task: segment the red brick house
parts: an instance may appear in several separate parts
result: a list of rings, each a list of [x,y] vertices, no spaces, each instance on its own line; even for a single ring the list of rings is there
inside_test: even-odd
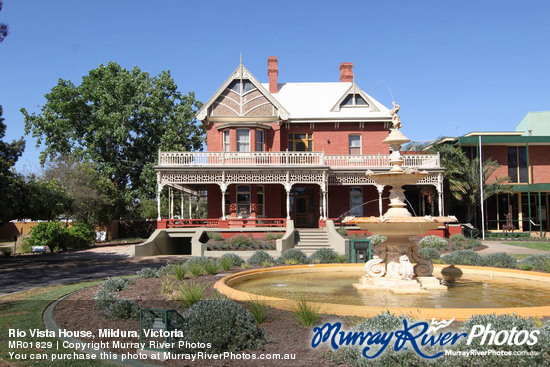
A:
[[[323,227],[327,220],[337,218],[348,212],[358,216],[376,216],[387,207],[387,192],[365,176],[365,170],[380,171],[390,170],[389,147],[381,142],[388,136],[392,118],[388,109],[354,83],[353,63],[341,63],[340,82],[299,83],[281,83],[278,78],[278,59],[273,56],[268,59],[268,83],[262,83],[241,63],[204,105],[196,116],[207,129],[207,152],[160,152],[157,170],[159,199],[164,186],[189,193],[207,192],[208,219],[204,220],[177,221],[159,218],[159,229],[179,226],[244,227],[263,226],[283,226],[291,219],[295,227]],[[437,154],[406,154],[404,166],[427,170],[431,174],[416,186],[406,188],[407,197],[419,215],[438,215],[442,213],[442,171]]]

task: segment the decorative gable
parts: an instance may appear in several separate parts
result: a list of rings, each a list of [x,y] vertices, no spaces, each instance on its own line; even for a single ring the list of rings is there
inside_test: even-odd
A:
[[[345,93],[331,109],[332,112],[337,112],[344,108],[352,107],[359,108],[368,108],[372,112],[378,112],[380,111],[375,105],[368,95],[364,92],[353,82],[351,86]]]
[[[275,120],[279,118],[283,120],[288,119],[289,114],[271,95],[241,63],[235,71],[201,109],[197,115],[198,120],[217,117],[230,118],[235,118],[235,120],[242,120],[248,118],[271,117]]]

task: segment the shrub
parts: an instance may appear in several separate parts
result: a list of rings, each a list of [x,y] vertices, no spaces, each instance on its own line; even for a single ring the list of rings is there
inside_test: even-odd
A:
[[[30,230],[28,240],[30,246],[45,246],[49,248],[51,252],[58,250],[64,250],[76,248],[82,248],[86,247],[93,242],[95,235],[94,229],[85,224],[77,223],[73,223],[71,227],[67,229],[66,225],[60,222],[40,222]]]
[[[40,222],[30,230],[28,240],[31,246],[47,246],[52,253],[57,249],[61,249],[63,250],[67,249],[67,230],[61,222]]]
[[[231,245],[235,246],[238,245],[250,245],[252,241],[251,240],[249,237],[242,235],[236,235],[232,237],[230,241]]]
[[[216,232],[207,232],[208,238],[214,241],[221,241],[223,240],[223,236],[220,233]]]
[[[205,256],[196,256],[191,258],[184,263],[187,266],[191,266],[189,265],[197,264],[203,266],[204,266],[209,263],[213,263],[213,260]]]
[[[74,223],[67,229],[68,233],[67,242],[68,240],[67,248],[73,248],[77,249],[84,248],[88,247],[95,239],[96,234],[93,226],[87,224],[81,223]]]
[[[320,317],[319,312],[319,307],[307,302],[304,295],[297,295],[296,298],[296,303],[291,309],[295,316],[303,327],[310,327],[314,325],[318,321]]]
[[[21,236],[18,240],[16,246],[16,250],[17,252],[22,254],[26,253],[30,253],[32,249],[31,248],[31,244],[29,240],[29,237],[25,235],[26,236]]]
[[[337,261],[338,254],[332,249],[328,248],[321,248],[317,250],[309,257],[310,262],[315,263],[336,263]]]
[[[277,259],[275,263],[279,265],[288,263],[289,261],[289,265],[300,264],[304,264],[308,262],[307,255],[305,255],[305,253],[298,249],[294,248],[287,250],[283,252],[279,258]]]
[[[136,272],[139,278],[154,278],[158,277],[158,274],[156,270],[149,267],[145,267],[147,268],[142,268],[142,269]]]
[[[225,271],[226,271],[230,270],[233,266],[233,260],[230,258],[227,257],[223,258],[223,257],[217,260],[217,262],[218,266]]]
[[[448,244],[447,240],[441,237],[433,235],[430,235],[426,236],[420,240],[419,245],[421,248],[426,247],[439,248],[446,247]]]
[[[241,266],[244,261],[241,257],[233,253],[226,253],[219,258],[217,262],[220,267],[225,270],[228,270],[233,267],[237,267]]]
[[[98,310],[104,310],[107,308],[117,300],[117,296],[116,292],[112,291],[109,291],[103,288],[101,288],[95,293],[94,297],[95,305],[94,303],[94,308]]]
[[[282,238],[284,235],[281,233],[274,233],[268,232],[270,233],[266,233],[265,239],[268,240],[274,240]]]
[[[337,233],[344,237],[345,236],[347,236],[348,232],[345,228],[342,227],[337,229]]]
[[[267,338],[265,333],[257,324],[251,312],[235,302],[225,299],[217,299],[215,300],[204,300],[196,303],[184,313],[184,320],[181,329],[185,331],[185,336],[183,340],[189,342],[182,344],[194,343],[201,344],[207,341],[211,344],[209,349],[182,349],[182,351],[193,353],[200,351],[211,353],[233,352],[248,349],[261,349],[267,342]]]
[[[428,247],[424,247],[426,248],[422,248],[418,251],[426,260],[433,261],[441,258],[438,250],[436,248]]]
[[[544,254],[539,254],[535,255],[531,255],[527,257],[520,263],[519,267],[524,270],[536,270],[550,272],[550,255]]]
[[[101,285],[102,289],[103,289],[109,292],[118,292],[127,288],[129,284],[133,284],[133,281],[129,279],[120,277],[112,277],[114,278],[109,278],[102,283]]]
[[[450,239],[451,240],[455,242],[460,242],[465,241],[467,240],[465,236],[461,234],[455,234],[451,236]]]
[[[193,277],[197,277],[205,273],[205,267],[202,265],[198,263],[192,263],[188,265],[187,264],[186,269],[191,276]]]
[[[124,299],[120,299],[112,303],[106,308],[104,313],[107,318],[114,319],[133,319],[138,318],[139,314],[139,306],[135,300]]]
[[[214,262],[209,263],[205,264],[203,268],[207,274],[215,275],[219,269],[217,264]]]
[[[482,265],[487,266],[503,268],[517,268],[517,260],[510,255],[504,252],[497,252],[499,253],[494,253],[482,256]]]
[[[183,303],[187,307],[191,307],[196,303],[201,300],[207,288],[207,285],[202,285],[193,281],[189,281],[182,284],[178,290],[178,297]]]
[[[267,317],[267,311],[269,307],[265,302],[261,301],[258,299],[251,299],[246,306],[249,311],[251,312],[255,319],[258,324],[261,324],[266,321]]]
[[[338,263],[344,263],[349,262],[349,258],[348,255],[342,254],[337,254],[336,261]]]
[[[475,239],[468,239],[466,245],[463,246],[466,248],[473,248],[481,245],[482,244],[479,240]]]
[[[274,263],[269,261],[265,261],[260,264],[264,267],[271,267],[275,264]]]
[[[185,277],[188,270],[187,266],[181,263],[174,263],[176,264],[171,264],[167,266],[169,270],[169,274],[175,277],[175,278],[179,280],[183,280]]]
[[[448,264],[455,265],[482,265],[482,259],[480,255],[474,251],[470,250],[459,250],[450,254],[443,256],[443,261]]]
[[[252,266],[260,266],[265,262],[269,262],[274,263],[274,258],[266,252],[262,250],[258,250],[253,253],[253,255],[249,258],[248,263]]]
[[[376,246],[386,241],[387,241],[387,237],[382,235],[371,235],[371,236],[367,238],[371,241],[371,246]]]

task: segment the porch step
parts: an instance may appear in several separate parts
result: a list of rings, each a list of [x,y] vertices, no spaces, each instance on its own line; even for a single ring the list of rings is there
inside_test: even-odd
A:
[[[328,235],[324,229],[297,229],[295,233],[295,248],[296,248],[304,252],[308,256],[312,254],[317,250],[321,248],[330,248],[330,244],[329,242]]]

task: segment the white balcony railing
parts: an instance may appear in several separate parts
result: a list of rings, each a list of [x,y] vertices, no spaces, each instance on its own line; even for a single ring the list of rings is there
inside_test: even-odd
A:
[[[159,152],[159,166],[182,167],[198,167],[221,166],[243,167],[262,166],[328,166],[332,168],[390,168],[390,155],[326,155],[322,152]],[[403,167],[426,168],[440,168],[439,154],[423,154],[411,155],[403,154],[404,162]]]

